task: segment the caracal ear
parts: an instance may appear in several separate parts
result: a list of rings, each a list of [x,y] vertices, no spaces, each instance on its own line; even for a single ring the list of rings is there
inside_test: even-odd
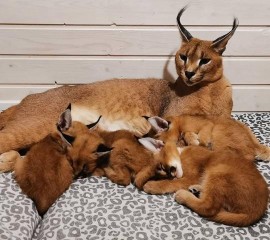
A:
[[[171,123],[160,117],[156,116],[151,117],[143,116],[150,124],[155,133],[160,133],[168,130],[169,129],[169,125]]]
[[[237,18],[234,18],[233,26],[231,31],[224,35],[218,38],[212,42],[211,46],[215,51],[221,55],[225,51],[226,47],[227,44],[229,40],[233,35],[235,31],[239,24],[239,22]]]
[[[102,116],[103,115],[99,116],[98,120],[96,122],[86,125],[88,129],[91,129],[92,130],[96,127]]]
[[[97,156],[100,157],[104,156],[110,153],[113,148],[110,148],[103,144],[99,144],[99,145],[96,152]]]
[[[154,153],[156,153],[160,152],[160,151],[164,146],[164,142],[160,140],[158,140],[148,137],[144,138],[139,138],[138,141],[147,149]]]
[[[57,127],[60,132],[66,131],[67,130],[71,127],[72,123],[71,112],[71,104],[69,104],[65,111],[60,115],[59,120],[57,124]]]
[[[181,25],[180,19],[184,11],[186,10],[187,6],[186,6],[180,10],[176,18],[177,22],[177,23],[181,37],[183,42],[188,42],[193,38],[192,36],[182,24]]]

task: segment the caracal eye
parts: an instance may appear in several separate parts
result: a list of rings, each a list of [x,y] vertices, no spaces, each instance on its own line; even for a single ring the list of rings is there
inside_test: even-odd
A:
[[[187,56],[182,54],[180,54],[180,58],[185,62],[187,61]]]
[[[207,58],[202,58],[199,63],[200,66],[205,64],[209,63],[211,59]]]

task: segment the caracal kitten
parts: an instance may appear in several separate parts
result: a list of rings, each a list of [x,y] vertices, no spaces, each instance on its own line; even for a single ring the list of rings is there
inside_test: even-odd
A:
[[[252,161],[256,159],[265,160],[270,160],[270,147],[260,144],[258,140],[249,127],[239,121],[230,118],[210,116],[200,116],[182,115],[180,116],[174,116],[164,119],[156,116],[152,117],[145,117],[152,126],[151,130],[148,135],[150,136],[154,136],[164,141],[173,141],[179,145],[180,142],[182,145],[201,145],[215,151],[232,150],[240,154],[246,159]],[[168,166],[164,166],[164,168],[170,168],[170,163]]]
[[[94,134],[83,133],[82,129],[84,124],[80,123],[74,122],[75,127],[73,127],[68,131],[68,127],[64,127],[64,124],[68,125],[70,122],[65,120],[68,110],[61,115],[59,124],[65,129],[67,133],[65,134],[56,131],[53,133],[48,135],[43,139],[31,147],[24,158],[21,158],[17,151],[6,152],[6,162],[0,164],[0,167],[4,165],[6,171],[14,170],[15,178],[23,192],[34,201],[38,212],[41,216],[45,214],[51,205],[68,189],[74,178],[78,176],[81,172],[88,171],[94,171],[97,165],[98,159],[109,151],[103,143],[103,140]],[[72,133],[74,135],[66,135]],[[86,127],[87,131],[89,132],[88,128]],[[76,130],[81,130],[77,132]]]
[[[267,208],[269,196],[269,191],[266,182],[256,167],[255,163],[242,158],[244,157],[240,154],[230,150],[212,151],[200,146],[190,146],[179,149],[183,173],[183,177],[178,179],[171,180],[151,181],[144,185],[144,191],[154,194],[161,193],[176,192],[175,199],[178,203],[185,205],[200,215],[207,218],[212,221],[219,222],[224,224],[242,227],[251,225],[257,222],[264,214]],[[194,196],[199,194],[199,197]],[[175,142],[170,143],[175,144]]]

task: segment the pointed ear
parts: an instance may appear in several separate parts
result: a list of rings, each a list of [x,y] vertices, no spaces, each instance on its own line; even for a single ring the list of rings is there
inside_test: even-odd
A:
[[[147,120],[150,124],[152,128],[155,132],[156,133],[158,133],[163,132],[168,130],[170,122],[165,120],[165,119],[162,118],[157,116],[151,117],[150,117],[142,116],[147,119]]]
[[[88,125],[86,125],[88,129],[92,129],[93,130],[96,125],[97,125],[100,120],[102,116],[103,115],[99,116],[98,120],[95,122]]]
[[[156,153],[160,152],[160,151],[164,146],[164,142],[160,140],[158,140],[148,137],[144,138],[141,138],[137,140],[147,149],[154,153]]]
[[[226,47],[227,44],[229,40],[233,35],[235,31],[239,24],[239,22],[237,18],[234,18],[233,26],[231,31],[228,33],[218,38],[212,42],[211,46],[215,51],[221,55],[225,51]]]
[[[60,115],[59,120],[57,124],[57,126],[58,130],[63,131],[65,131],[70,128],[71,124],[72,124],[71,111],[71,104],[69,104],[65,111]]]
[[[60,135],[63,140],[69,145],[72,145],[75,139],[75,137],[68,135],[65,134],[60,131]]]
[[[181,37],[183,42],[188,42],[193,38],[192,36],[187,30],[181,23],[180,19],[184,11],[186,10],[187,6],[186,6],[180,10],[176,18],[177,22],[177,23]]]
[[[103,144],[99,144],[98,148],[97,149],[96,153],[98,156],[99,157],[105,156],[106,155],[110,153],[113,148],[110,148]]]

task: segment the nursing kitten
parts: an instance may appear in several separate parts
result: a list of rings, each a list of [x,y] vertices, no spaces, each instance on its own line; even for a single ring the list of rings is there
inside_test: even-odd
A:
[[[48,209],[68,188],[75,177],[86,171],[94,171],[97,165],[98,159],[109,151],[104,145],[102,139],[95,134],[90,134],[88,129],[84,124],[77,122],[70,122],[70,111],[68,108],[60,117],[58,124],[61,131],[65,131],[65,133],[57,132],[50,134],[40,141],[32,146],[23,159],[16,151],[5,153],[6,157],[3,165],[6,163],[5,171],[9,171],[14,170],[15,178],[24,193],[33,200],[40,215],[44,215]]]
[[[270,160],[270,147],[260,144],[255,136],[247,126],[239,121],[230,118],[210,116],[198,116],[182,115],[180,116],[174,116],[163,119],[159,117],[152,117],[150,118],[146,117],[152,127],[152,131],[150,135],[154,135],[164,141],[173,141],[176,143],[183,141],[187,145],[199,145],[204,146],[212,150],[217,151],[227,150],[234,151],[242,155],[245,160],[253,161],[257,158],[263,160]]]
[[[180,21],[181,16],[185,9],[181,9],[177,17],[178,25],[182,39],[182,44],[175,57],[176,67],[179,78],[173,83],[158,79],[117,79],[73,86],[65,86],[49,90],[43,93],[33,94],[26,97],[18,104],[0,113],[0,153],[25,148],[37,142],[54,130],[55,124],[60,114],[71,101],[74,106],[72,113],[73,121],[80,121],[84,123],[94,122],[101,114],[103,118],[99,126],[105,130],[112,131],[123,129],[129,130],[138,136],[141,136],[148,132],[150,125],[141,118],[142,115],[155,116],[153,115],[165,116],[185,114],[205,114],[230,116],[232,108],[232,90],[230,84],[223,74],[222,54],[229,40],[233,35],[238,25],[236,19],[231,31],[213,41],[207,41],[194,38],[184,27]]]
[[[211,151],[199,146],[189,146],[181,149],[180,157],[183,170],[183,177],[179,179],[170,180],[164,180],[156,182],[152,181],[145,184],[144,189],[146,192],[154,194],[159,193],[176,192],[175,199],[178,203],[185,205],[200,215],[210,220],[228,225],[243,227],[251,225],[257,222],[264,214],[267,208],[269,196],[269,191],[266,182],[256,167],[254,163],[245,159],[239,154],[234,151],[227,150],[219,151]],[[199,198],[192,193],[199,193]]]

